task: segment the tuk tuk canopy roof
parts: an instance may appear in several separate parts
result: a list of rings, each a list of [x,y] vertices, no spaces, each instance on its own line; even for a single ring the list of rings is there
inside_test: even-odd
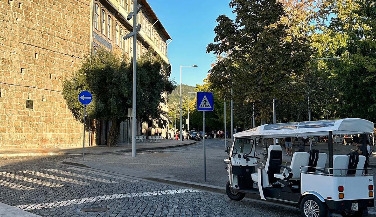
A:
[[[374,129],[374,123],[364,119],[356,118],[344,118],[346,119],[330,120],[309,121],[299,122],[286,123],[268,124],[262,125],[255,128],[244,131],[234,134],[234,138],[250,137],[265,138],[274,138],[297,137],[323,136],[327,136],[331,130],[333,135],[342,135],[346,134],[350,135],[357,134],[364,134],[362,133],[372,134]]]

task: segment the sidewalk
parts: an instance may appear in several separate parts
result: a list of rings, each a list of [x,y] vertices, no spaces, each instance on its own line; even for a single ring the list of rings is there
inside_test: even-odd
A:
[[[70,155],[95,154],[111,153],[122,152],[132,152],[132,144],[131,143],[127,144],[124,144],[113,147],[101,146],[90,146],[71,148],[14,148],[6,147],[4,148],[0,147],[0,158],[23,157],[53,156],[66,155]],[[165,139],[157,142],[136,142],[136,151],[154,150],[175,147],[190,145],[197,142],[194,140],[186,140],[182,141],[176,140],[169,140]]]
[[[132,144],[131,143],[127,144],[124,144],[113,147],[101,146],[96,146],[69,148],[10,148],[8,147],[4,148],[0,147],[0,158],[25,157],[35,157],[67,155],[98,154],[129,152],[132,152]],[[136,152],[148,150],[153,150],[164,149],[190,145],[198,142],[194,140],[183,140],[185,141],[163,139],[157,142],[136,142]],[[350,153],[354,146],[335,143],[333,146],[333,150],[334,154],[346,154]],[[325,152],[328,153],[328,147],[326,143],[318,143],[314,145],[313,144],[312,149],[317,149],[321,152]],[[374,154],[370,158],[370,167],[376,168],[376,153],[372,153]],[[291,157],[283,155],[283,162],[291,162]],[[305,151],[309,151],[310,147],[305,145]],[[231,146],[231,141],[229,138],[227,144]],[[295,146],[295,151],[297,151],[299,147]]]

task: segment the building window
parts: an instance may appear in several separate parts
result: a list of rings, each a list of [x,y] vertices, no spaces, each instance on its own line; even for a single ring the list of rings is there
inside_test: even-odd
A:
[[[33,109],[33,100],[26,100],[26,108],[29,109]]]
[[[130,11],[130,7],[129,0],[124,0],[126,1],[125,4],[125,9],[128,13]]]
[[[137,59],[141,57],[142,54],[141,53],[142,50],[140,49],[142,48],[140,44],[139,43],[135,43],[137,44],[137,50],[141,52],[137,52]]]
[[[133,2],[134,1],[130,0],[130,2],[129,6],[128,11],[132,11],[133,9]]]
[[[124,33],[122,28],[120,28],[120,34],[119,32],[120,36],[119,40],[120,42],[119,43],[121,44],[119,45],[122,50],[123,48],[124,40],[123,42]]]
[[[107,29],[107,35],[108,39],[112,40],[111,39],[111,23],[112,25],[111,21],[111,17],[112,16],[108,15],[107,24],[108,28]]]
[[[97,4],[95,4],[94,11],[94,15],[93,24],[95,29],[98,30],[99,14],[99,5]]]
[[[162,53],[166,55],[167,55],[167,47],[166,43],[163,43],[162,48]]]
[[[150,38],[151,38],[151,34],[152,26],[153,25],[149,24],[147,26],[147,34],[149,37]]]
[[[151,31],[150,38],[154,43],[154,29],[152,27]]]
[[[129,49],[129,42],[133,39],[131,38],[124,40],[123,38],[123,49],[125,53],[127,53]],[[124,36],[128,34],[129,34],[129,31],[128,33],[125,29],[124,32]]]
[[[116,28],[115,29],[116,31],[115,36],[115,40],[117,45],[120,46],[120,40],[119,42],[120,35],[119,37],[120,32],[119,31],[119,26],[117,22],[116,24]]]
[[[106,26],[106,19],[105,21],[106,17],[106,13],[105,10],[102,10],[102,16],[101,17],[102,19],[101,32],[104,36],[106,34],[105,30]]]

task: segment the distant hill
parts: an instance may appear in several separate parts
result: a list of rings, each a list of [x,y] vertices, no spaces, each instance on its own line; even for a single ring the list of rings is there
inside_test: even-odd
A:
[[[169,106],[175,102],[175,103],[179,103],[180,101],[180,87],[178,84],[176,88],[171,94],[168,95],[168,104]],[[183,98],[187,96],[188,96],[188,92],[195,92],[195,87],[183,84],[182,85],[182,96]]]

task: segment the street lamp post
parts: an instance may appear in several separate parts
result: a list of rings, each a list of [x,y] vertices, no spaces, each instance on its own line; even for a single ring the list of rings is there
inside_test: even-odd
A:
[[[233,121],[233,90],[231,87],[231,93],[230,108],[230,117],[231,115],[230,120],[231,118],[230,123],[231,129],[230,134],[230,138],[232,141],[233,137],[234,130]],[[226,135],[225,136],[226,138]]]
[[[175,113],[174,126],[174,135],[175,137],[176,129],[176,111],[175,109]]]
[[[190,116],[189,107],[189,95],[188,96],[188,111],[187,126],[188,133],[190,129],[190,121],[189,114]],[[195,92],[188,92],[188,94],[195,94],[197,93]]]
[[[308,121],[311,121],[311,115],[310,104],[310,100],[309,93],[307,97],[308,111]]]
[[[133,34],[134,32],[133,39],[133,72],[132,85],[133,89],[132,94],[132,157],[136,157],[136,134],[137,136],[136,129],[137,125],[136,106],[136,73],[137,75],[136,68],[136,61],[137,55],[136,51],[137,37],[137,12],[138,5],[137,0],[133,0],[134,7],[133,10]]]
[[[273,99],[273,124],[276,124],[276,108],[275,103],[276,105],[276,99]]]
[[[307,91],[307,89],[303,87],[304,92],[307,94],[307,109],[308,117],[308,121],[311,121],[311,115],[310,100],[310,92],[313,92],[308,89]],[[297,82],[293,81],[294,82],[289,82],[292,84],[297,84]],[[309,84],[308,87],[309,89]]]
[[[182,82],[182,68],[185,67],[197,67],[197,65],[194,65],[190,66],[180,66],[180,132],[179,130],[180,134],[180,141],[182,141],[182,88],[181,90]]]
[[[252,112],[252,128],[253,128],[257,127],[255,125],[255,102],[251,103],[253,104],[252,107],[253,107]]]
[[[140,10],[140,8],[137,2],[137,0],[133,0],[133,12],[129,13],[127,17],[128,22],[129,21],[133,18],[133,31],[127,35],[122,38],[126,40],[132,37],[133,37],[133,71],[132,86],[133,84],[132,91],[132,143],[132,157],[136,157],[136,127],[137,122],[136,117],[136,83],[136,73],[137,75],[136,69],[136,65],[137,55],[136,51],[137,39],[137,33],[140,31],[141,25],[137,25],[137,14]]]

